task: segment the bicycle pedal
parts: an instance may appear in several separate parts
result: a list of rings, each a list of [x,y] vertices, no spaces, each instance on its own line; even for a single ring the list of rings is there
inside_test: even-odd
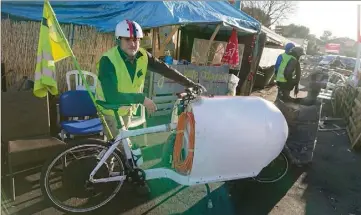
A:
[[[143,170],[139,168],[134,168],[136,169],[131,170],[127,176],[127,181],[128,181],[134,184],[144,184],[145,182],[145,174],[144,170]]]

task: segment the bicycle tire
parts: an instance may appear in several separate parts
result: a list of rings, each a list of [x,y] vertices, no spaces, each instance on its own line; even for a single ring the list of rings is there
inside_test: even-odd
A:
[[[283,159],[284,157],[285,163],[285,168],[283,170],[282,174],[279,176],[273,177],[275,178],[266,179],[262,179],[258,176],[261,174],[259,174],[255,177],[253,179],[260,183],[274,183],[280,180],[287,174],[289,167],[289,161],[287,156],[282,152],[281,152],[279,156],[278,155],[276,159],[280,156],[282,156]],[[260,172],[261,173],[263,170]],[[265,168],[267,168],[266,166]]]
[[[53,165],[60,159],[62,154],[74,148],[75,149],[82,146],[91,146],[91,145],[95,146],[97,145],[102,147],[109,148],[104,141],[97,139],[86,139],[84,140],[80,140],[75,143],[70,144],[55,154],[52,158],[47,160],[43,166],[41,173],[40,180],[40,185],[42,194],[46,202],[50,204],[57,209],[63,212],[72,213],[87,213],[95,211],[103,207],[109,203],[119,192],[123,186],[123,182],[119,183],[117,187],[105,201],[96,206],[84,209],[75,210],[77,209],[72,210],[69,208],[60,206],[49,194],[46,180],[49,173],[51,169],[51,165]],[[115,152],[120,159],[122,163],[125,173],[126,171],[125,156],[120,150],[116,148]]]

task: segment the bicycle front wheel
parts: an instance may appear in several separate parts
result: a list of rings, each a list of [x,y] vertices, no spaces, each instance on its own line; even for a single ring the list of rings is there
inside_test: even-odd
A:
[[[45,199],[58,209],[65,212],[78,213],[84,213],[93,211],[103,206],[113,199],[122,187],[123,181],[117,181],[101,183],[90,183],[89,178],[90,174],[100,160],[99,155],[104,153],[109,149],[102,140],[88,139],[69,146],[60,152],[52,159],[47,162],[43,167],[40,180],[41,189]],[[124,175],[124,157],[120,151],[115,150],[95,174],[94,179],[101,178],[107,178],[111,176],[120,176]]]

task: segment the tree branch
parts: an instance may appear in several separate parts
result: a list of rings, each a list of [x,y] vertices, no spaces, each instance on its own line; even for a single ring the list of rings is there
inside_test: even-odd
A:
[[[267,1],[244,1],[242,2],[243,6],[242,10],[246,12],[268,27],[281,20],[286,18],[294,11],[296,4],[295,2],[285,1],[269,0]]]

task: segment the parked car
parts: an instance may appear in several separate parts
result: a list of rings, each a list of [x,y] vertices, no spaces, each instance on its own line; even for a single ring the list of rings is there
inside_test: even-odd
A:
[[[345,65],[345,69],[350,70],[354,70],[356,62],[356,58],[349,57],[337,55],[324,55],[322,59],[318,64],[318,66],[326,66],[330,64],[337,56],[341,56],[340,57],[341,62]]]
[[[354,70],[356,63],[356,58],[348,57],[341,56],[340,59],[341,57],[341,61],[346,67],[346,69],[350,70]]]
[[[323,56],[322,60],[317,64],[320,66],[326,66],[330,64],[337,56],[338,55],[325,55],[326,56]]]

